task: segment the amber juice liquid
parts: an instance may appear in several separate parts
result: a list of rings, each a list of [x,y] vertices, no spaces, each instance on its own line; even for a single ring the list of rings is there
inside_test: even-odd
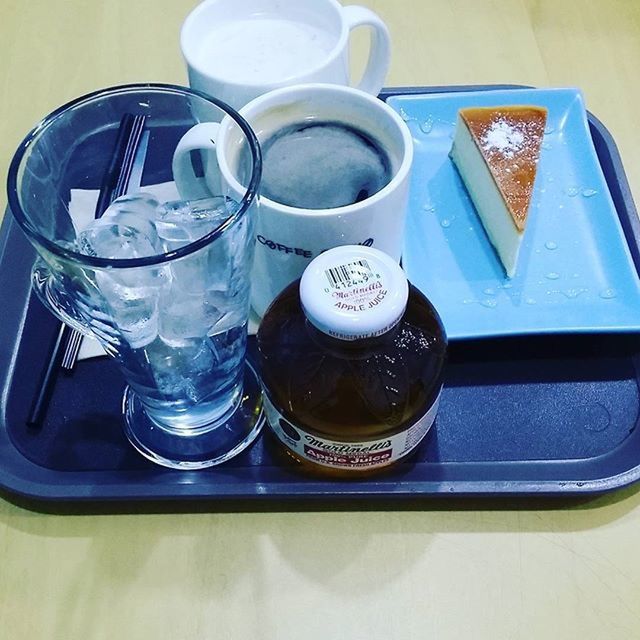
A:
[[[442,385],[442,372],[446,356],[446,338],[438,314],[426,298],[411,285],[406,311],[398,324],[388,332],[380,336],[351,342],[332,338],[313,327],[302,311],[297,283],[293,283],[280,296],[267,313],[258,331],[258,344],[263,385],[270,401],[288,422],[301,428],[306,434],[344,443],[359,443],[386,438],[406,429],[427,412],[437,399]],[[339,477],[358,477],[380,471],[380,469],[337,469],[304,459],[283,444],[286,451],[304,470]]]

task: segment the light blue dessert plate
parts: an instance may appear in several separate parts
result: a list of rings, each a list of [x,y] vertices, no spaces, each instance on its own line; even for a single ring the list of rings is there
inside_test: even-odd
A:
[[[532,334],[602,332],[634,332],[640,330],[640,282],[590,136],[583,96],[577,89],[518,89],[394,96],[386,102],[404,118],[412,133],[415,153],[412,174],[402,263],[410,281],[433,302],[440,314],[450,339],[461,339]],[[458,109],[473,106],[492,106],[517,104],[539,105],[548,108],[548,117],[531,207],[515,277],[508,279],[489,241],[462,182],[449,157]]]

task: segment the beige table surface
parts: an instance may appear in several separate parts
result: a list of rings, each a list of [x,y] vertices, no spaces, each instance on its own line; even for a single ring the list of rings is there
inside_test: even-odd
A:
[[[416,511],[288,513],[153,513],[122,515],[45,515],[26,510],[0,498],[0,639],[225,638],[509,638],[640,639],[640,492],[630,489],[573,508],[549,509],[520,500],[502,507],[480,501]],[[512,82],[543,86],[580,86],[589,108],[606,123],[618,142],[636,198],[640,200],[640,138],[638,123],[640,47],[640,0],[366,0],[389,24],[393,39],[393,58],[388,85]],[[23,135],[42,115],[73,97],[103,86],[143,80],[186,82],[177,42],[179,25],[194,2],[186,0],[0,0],[0,172],[4,181],[10,156]]]

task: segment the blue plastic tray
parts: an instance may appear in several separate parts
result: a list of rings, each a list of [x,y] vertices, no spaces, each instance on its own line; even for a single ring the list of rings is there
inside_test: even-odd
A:
[[[119,411],[124,383],[114,364],[104,359],[81,362],[72,377],[59,376],[45,424],[38,430],[28,429],[25,420],[49,343],[55,338],[57,323],[30,292],[29,273],[35,254],[7,211],[0,234],[0,486],[9,494],[50,502],[206,499],[220,505],[229,499],[276,505],[287,500],[383,499],[387,505],[405,499],[458,495],[585,495],[617,489],[640,479],[640,430],[636,428],[640,407],[638,360],[640,337],[634,334],[551,335],[456,341],[453,345],[438,421],[412,461],[383,476],[363,481],[327,481],[304,477],[281,461],[265,436],[239,458],[219,467],[199,472],[177,472],[156,467],[139,456],[128,444],[122,432]],[[590,114],[589,125],[594,144],[636,267],[640,269],[640,226],[617,149],[605,127]],[[385,91],[382,95],[490,89],[490,87],[461,87],[401,88]]]

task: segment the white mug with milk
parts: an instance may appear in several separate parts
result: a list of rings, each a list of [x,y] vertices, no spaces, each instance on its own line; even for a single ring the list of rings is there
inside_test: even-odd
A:
[[[192,11],[186,19],[181,29],[181,49],[187,65],[190,86],[217,98],[238,109],[256,97],[277,88],[297,84],[315,82],[352,85],[349,73],[349,38],[351,30],[359,26],[369,26],[372,32],[369,56],[363,76],[357,85],[359,89],[377,96],[383,85],[390,61],[390,44],[388,31],[383,21],[372,11],[360,6],[341,6],[337,0],[205,0]]]
[[[331,84],[310,84],[282,88],[256,98],[239,111],[256,134],[262,147],[263,162],[256,230],[256,241],[252,280],[251,305],[260,318],[281,290],[301,275],[311,260],[327,249],[346,244],[364,244],[381,250],[400,261],[414,145],[408,127],[398,114],[382,101],[360,90]],[[217,168],[210,166],[204,176],[208,187],[215,192],[219,176],[225,193],[238,200],[245,192],[245,153],[239,128],[228,116],[222,123],[202,123],[194,126],[184,135],[177,147],[173,163],[174,177],[183,198],[203,197],[202,186],[191,165],[191,152],[197,149],[215,153]]]

